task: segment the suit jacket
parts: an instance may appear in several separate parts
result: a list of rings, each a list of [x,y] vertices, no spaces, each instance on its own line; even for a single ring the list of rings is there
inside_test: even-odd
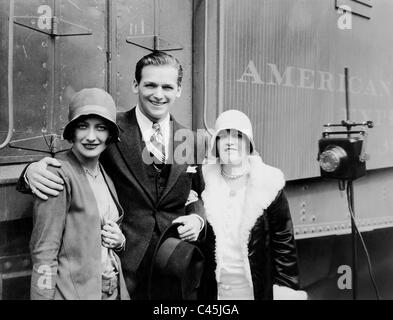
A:
[[[136,272],[150,243],[154,229],[156,224],[161,233],[170,225],[175,218],[188,214],[195,213],[204,218],[204,211],[202,199],[189,205],[185,206],[191,189],[197,192],[199,198],[204,188],[201,166],[197,163],[201,163],[204,155],[204,141],[198,141],[196,134],[180,125],[171,116],[172,132],[170,142],[169,155],[178,156],[183,150],[185,155],[183,164],[173,160],[166,186],[161,196],[157,198],[156,193],[151,189],[142,156],[147,154],[136,117],[135,108],[129,111],[117,114],[117,118],[120,129],[120,142],[110,145],[101,156],[101,162],[108,173],[113,179],[120,201],[124,209],[124,217],[122,228],[127,240],[125,249],[121,255],[122,266],[124,271]]]
[[[96,201],[84,171],[82,167],[72,151],[68,151],[60,161],[63,167],[49,169],[63,179],[65,189],[56,197],[51,197],[46,201],[35,199],[33,220],[34,224],[30,245],[32,256],[33,267],[31,283],[31,299],[88,299],[101,300],[102,277],[101,262],[101,222]],[[123,216],[123,210],[119,203],[114,185],[103,169],[102,172],[119,212],[118,224]],[[115,253],[119,266],[120,284],[120,299],[129,299],[119,260]]]

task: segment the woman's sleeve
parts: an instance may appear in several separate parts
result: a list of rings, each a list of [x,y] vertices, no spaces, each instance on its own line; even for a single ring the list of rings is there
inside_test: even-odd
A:
[[[55,290],[57,278],[58,254],[62,241],[62,237],[66,219],[66,215],[68,211],[68,207],[70,190],[69,180],[62,175],[56,168],[52,170],[65,181],[64,188],[57,197],[50,197],[45,201],[37,198],[35,199],[33,215],[33,229],[30,243],[30,247],[33,266],[31,282],[31,300],[54,299]]]
[[[297,251],[294,237],[293,226],[287,199],[283,191],[280,191],[274,202],[269,206],[267,214],[268,214],[270,228],[272,260],[274,276],[274,283],[282,286],[286,286],[296,290],[299,288]]]

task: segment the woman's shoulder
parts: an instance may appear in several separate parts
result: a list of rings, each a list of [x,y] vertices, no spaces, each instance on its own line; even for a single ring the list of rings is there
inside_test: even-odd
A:
[[[77,169],[75,165],[67,155],[64,155],[55,159],[60,163],[61,167],[48,166],[48,170],[54,174],[64,179],[65,178],[68,180],[75,176]]]

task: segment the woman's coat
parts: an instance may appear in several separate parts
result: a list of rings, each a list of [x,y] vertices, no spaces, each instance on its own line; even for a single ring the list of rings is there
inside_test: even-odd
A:
[[[298,289],[298,273],[297,256],[292,223],[287,200],[282,190],[285,184],[283,173],[278,169],[265,165],[259,156],[250,156],[250,176],[246,188],[244,205],[239,230],[239,236],[244,263],[244,270],[246,277],[253,288],[255,299],[273,299],[273,284]],[[201,282],[200,299],[217,299],[217,278],[219,280],[223,254],[223,242],[225,238],[223,227],[225,219],[225,204],[229,197],[224,188],[220,187],[222,181],[220,164],[207,164],[202,168],[205,181],[205,190],[202,195],[206,210],[207,226],[206,240],[203,246],[205,257],[205,272]]]
[[[33,266],[31,285],[31,299],[65,299],[69,300],[82,299],[101,300],[102,288],[101,279],[102,275],[101,264],[101,220],[95,198],[83,168],[73,153],[69,150],[60,160],[62,167],[49,169],[64,180],[64,190],[56,197],[50,197],[45,201],[39,199],[35,201],[33,218],[34,226],[30,244]],[[102,172],[119,211],[119,224],[123,215],[123,211],[118,201],[114,185],[103,170]],[[130,299],[123,278],[120,261],[115,253],[119,268],[120,288],[120,299]]]

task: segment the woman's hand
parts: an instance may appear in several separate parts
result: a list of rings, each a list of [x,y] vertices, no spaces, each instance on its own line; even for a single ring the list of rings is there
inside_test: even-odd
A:
[[[125,241],[125,237],[119,227],[118,224],[113,221],[108,220],[106,222],[102,228],[101,232],[102,240],[102,245],[107,248],[112,249],[118,249],[124,246]]]

